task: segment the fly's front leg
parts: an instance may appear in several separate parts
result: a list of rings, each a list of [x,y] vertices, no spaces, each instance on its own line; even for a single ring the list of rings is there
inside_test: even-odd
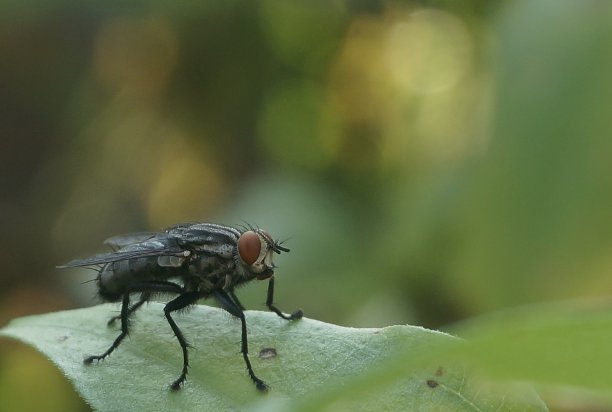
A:
[[[275,313],[280,317],[287,320],[295,320],[303,318],[303,311],[300,309],[294,311],[288,316],[283,313],[275,306],[273,302],[274,292],[274,278],[272,275],[269,279],[266,304],[269,309]]]
[[[247,367],[248,374],[258,390],[263,391],[267,391],[268,387],[263,380],[259,379],[254,373],[248,354],[248,344],[246,320],[243,312],[240,308],[225,291],[219,290],[214,292],[214,296],[224,310],[239,318],[241,322],[241,352]]]

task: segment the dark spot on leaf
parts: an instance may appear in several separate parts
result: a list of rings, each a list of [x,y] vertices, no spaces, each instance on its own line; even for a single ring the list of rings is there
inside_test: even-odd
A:
[[[439,377],[443,375],[444,373],[444,371],[442,367],[441,366],[436,370],[435,375]]]
[[[259,353],[260,360],[261,359],[265,359],[263,360],[270,359],[271,359],[277,356],[277,352],[275,348],[263,348]]]
[[[436,388],[439,384],[436,380],[430,379],[426,381],[427,385],[431,388]]]
[[[58,343],[59,342],[63,342],[67,340],[68,338],[68,336],[64,335],[65,336],[61,336],[57,338]]]

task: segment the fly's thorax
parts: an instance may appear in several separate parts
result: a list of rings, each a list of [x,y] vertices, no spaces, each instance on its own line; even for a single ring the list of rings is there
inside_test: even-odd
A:
[[[225,242],[212,242],[214,243],[209,243],[198,245],[194,248],[196,252],[202,255],[210,255],[218,257],[222,259],[230,260],[234,254],[236,246],[234,244]]]
[[[229,287],[234,286],[244,280],[245,271],[239,263],[238,266],[233,258],[225,258],[218,255],[198,254],[190,261],[188,268],[188,274],[196,280],[199,285],[199,290],[227,289]]]
[[[220,262],[212,257],[206,257],[196,264],[191,264],[188,269],[189,275],[184,278],[184,283],[187,290],[192,290],[206,293],[221,289],[226,290],[231,290],[236,286],[252,279],[248,271],[243,268],[241,263],[237,265],[233,260]]]
[[[205,253],[200,253],[195,256],[189,261],[188,270],[190,274],[202,277],[217,277],[222,276],[229,272],[233,271],[235,267],[235,263],[232,258],[227,258],[217,255],[212,255]]]

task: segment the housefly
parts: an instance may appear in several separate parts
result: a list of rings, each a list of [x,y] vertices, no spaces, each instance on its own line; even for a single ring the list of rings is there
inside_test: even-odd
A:
[[[129,332],[130,318],[136,310],[155,295],[160,293],[172,295],[173,299],[164,306],[164,314],[182,349],[183,361],[181,374],[169,387],[177,391],[186,379],[189,365],[187,340],[173,318],[171,313],[193,306],[199,299],[214,298],[222,309],[241,320],[241,350],[250,378],[259,390],[264,391],[269,387],[255,375],[248,354],[247,329],[243,306],[234,292],[237,287],[255,279],[268,281],[266,306],[282,318],[288,320],[299,320],[303,314],[299,309],[287,316],[273,304],[274,288],[274,270],[273,255],[289,251],[264,230],[253,227],[233,227],[208,223],[186,223],[173,226],[161,232],[139,233],[115,236],[104,242],[115,251],[83,259],[74,260],[58,267],[92,267],[98,270],[97,282],[99,294],[104,301],[122,302],[120,315],[110,319],[109,325],[119,318],[121,322],[121,332],[108,349],[99,355],[89,356],[84,359],[85,365],[104,359],[118,347]],[[138,295],[138,300],[131,304],[131,295]]]

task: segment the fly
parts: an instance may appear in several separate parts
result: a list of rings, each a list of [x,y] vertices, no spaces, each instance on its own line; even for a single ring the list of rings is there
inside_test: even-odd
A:
[[[287,316],[273,304],[274,290],[274,270],[273,255],[289,251],[262,229],[251,227],[234,227],[208,223],[176,224],[162,232],[152,232],[121,235],[110,238],[104,242],[115,251],[72,261],[58,267],[91,267],[98,268],[97,282],[99,294],[103,300],[113,302],[122,301],[120,315],[109,319],[109,326],[118,318],[121,322],[121,332],[108,349],[100,355],[87,356],[84,360],[86,364],[105,359],[117,348],[128,334],[131,315],[154,295],[160,293],[174,295],[173,299],[164,306],[164,314],[182,349],[183,363],[180,375],[169,387],[173,390],[178,390],[186,380],[189,366],[188,351],[189,344],[171,314],[194,305],[198,300],[213,297],[222,309],[241,320],[241,351],[250,378],[259,391],[266,391],[269,386],[255,375],[248,354],[247,327],[243,307],[235,293],[235,288],[252,280],[268,280],[266,306],[282,318],[288,320],[302,319],[303,313],[300,309]],[[138,300],[131,305],[130,296],[139,294]]]

